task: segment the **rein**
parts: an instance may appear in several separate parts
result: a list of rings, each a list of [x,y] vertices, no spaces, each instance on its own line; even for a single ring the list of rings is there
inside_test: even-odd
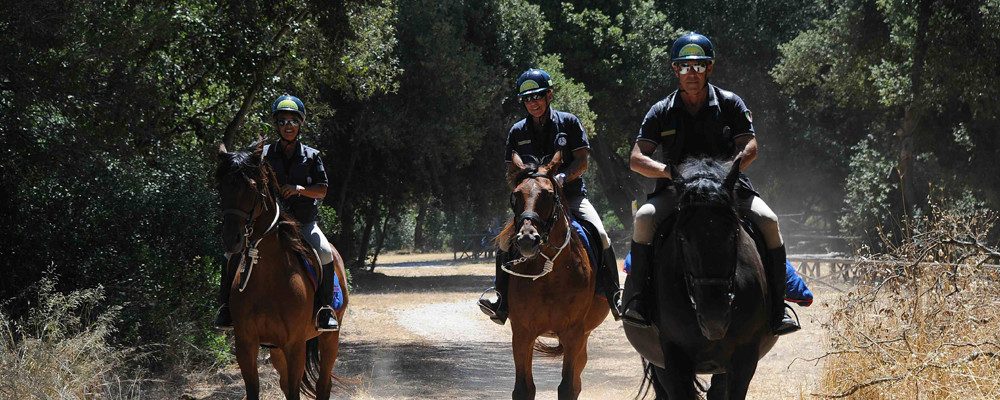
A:
[[[254,197],[254,204],[249,214],[239,209],[234,208],[224,209],[222,215],[233,214],[246,220],[244,231],[243,248],[239,254],[239,264],[236,266],[238,271],[245,270],[245,275],[240,280],[240,284],[238,288],[240,292],[244,291],[249,281],[249,277],[252,272],[253,268],[259,259],[259,252],[256,248],[262,240],[278,226],[280,211],[280,207],[278,201],[273,199],[275,212],[273,220],[267,229],[255,240],[251,241],[250,239],[253,234],[253,226],[257,220],[252,214],[258,207],[258,197]],[[270,197],[261,192],[257,192],[260,198],[268,199]],[[264,203],[264,211],[268,211],[267,203]]]
[[[526,211],[521,213],[516,226],[520,226],[525,220],[529,220],[546,229],[542,235],[540,246],[548,243],[547,239],[560,214],[562,214],[565,221],[565,227],[566,233],[564,241],[558,248],[554,256],[550,257],[545,254],[541,249],[534,255],[530,257],[524,257],[506,262],[501,265],[501,269],[513,276],[532,279],[533,281],[546,275],[554,269],[554,260],[558,258],[562,251],[570,244],[571,234],[570,224],[568,216],[564,215],[561,198],[555,190],[555,206],[551,218],[546,222],[542,222],[540,216],[536,213],[532,211]],[[545,260],[542,270],[537,274],[525,274],[517,272],[510,268],[516,265],[530,260],[540,254]],[[533,178],[538,178],[543,177],[553,182],[555,188],[555,182],[552,178],[544,174],[533,173],[528,177]],[[511,204],[513,209],[513,192]]]

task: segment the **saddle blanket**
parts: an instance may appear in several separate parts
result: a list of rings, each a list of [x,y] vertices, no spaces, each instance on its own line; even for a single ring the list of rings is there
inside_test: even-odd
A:
[[[804,281],[791,264],[786,258],[785,263],[786,270],[785,295],[785,301],[792,302],[804,307],[810,306],[813,301],[813,294]],[[630,273],[631,263],[631,253],[629,252],[626,256],[624,263],[624,269],[626,273]]]
[[[590,239],[585,229],[577,220],[572,218],[571,225],[581,239],[590,260],[591,265],[596,269],[599,264],[598,263],[595,252],[591,246]]]
[[[333,279],[333,293],[334,291],[333,301],[331,305],[335,310],[339,310],[343,304],[343,292],[336,274],[335,270],[330,278]],[[314,286],[314,290],[318,290],[318,274],[316,269],[312,265],[307,258],[300,254],[298,256],[303,266],[306,270],[312,281]]]

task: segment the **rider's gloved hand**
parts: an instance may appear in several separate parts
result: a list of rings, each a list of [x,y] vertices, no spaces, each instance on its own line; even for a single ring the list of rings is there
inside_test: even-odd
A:
[[[555,175],[553,179],[561,186],[563,186],[566,178],[566,174],[564,173],[560,173],[556,175]]]

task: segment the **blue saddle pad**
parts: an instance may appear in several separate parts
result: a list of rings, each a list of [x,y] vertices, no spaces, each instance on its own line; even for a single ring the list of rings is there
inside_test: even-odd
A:
[[[801,305],[799,306],[807,307],[813,303],[813,294],[793,267],[789,260],[786,259],[785,263],[786,269],[786,287],[785,300]]]
[[[334,291],[333,301],[331,305],[335,310],[339,310],[343,304],[343,292],[337,277],[336,270],[329,279],[333,279],[333,293]],[[305,257],[301,254],[298,254],[299,259],[314,283],[314,289],[318,289],[317,284],[318,278],[318,274],[316,270],[309,261],[307,257]]]
[[[571,220],[571,225],[576,231],[578,235],[581,239],[583,243],[587,253],[590,260],[591,265],[595,267],[599,265],[597,260],[596,255],[591,245],[590,238],[587,233],[586,229],[578,222],[574,219]]]

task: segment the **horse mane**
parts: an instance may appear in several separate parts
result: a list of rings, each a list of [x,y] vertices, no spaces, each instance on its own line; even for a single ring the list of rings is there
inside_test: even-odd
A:
[[[533,175],[538,172],[539,168],[538,164],[530,163],[524,164],[524,168],[512,174],[508,174],[507,177],[508,184],[510,188],[514,188],[522,181],[529,178]]]
[[[683,189],[678,193],[678,203],[681,207],[692,204],[707,205],[731,208],[735,211],[735,199],[730,191],[725,188],[724,182],[731,167],[731,163],[709,158],[689,158],[679,165],[680,176],[678,180]]]
[[[262,183],[266,188],[268,196],[273,199],[280,199],[280,194],[276,174],[267,162],[263,158],[260,151],[263,138],[244,149],[226,153],[227,157],[223,158],[219,163],[216,170],[216,178],[218,182],[226,181],[241,184],[252,181]],[[277,233],[282,244],[295,251],[305,255],[309,254],[300,231],[299,223],[284,210],[280,211],[278,220]]]

